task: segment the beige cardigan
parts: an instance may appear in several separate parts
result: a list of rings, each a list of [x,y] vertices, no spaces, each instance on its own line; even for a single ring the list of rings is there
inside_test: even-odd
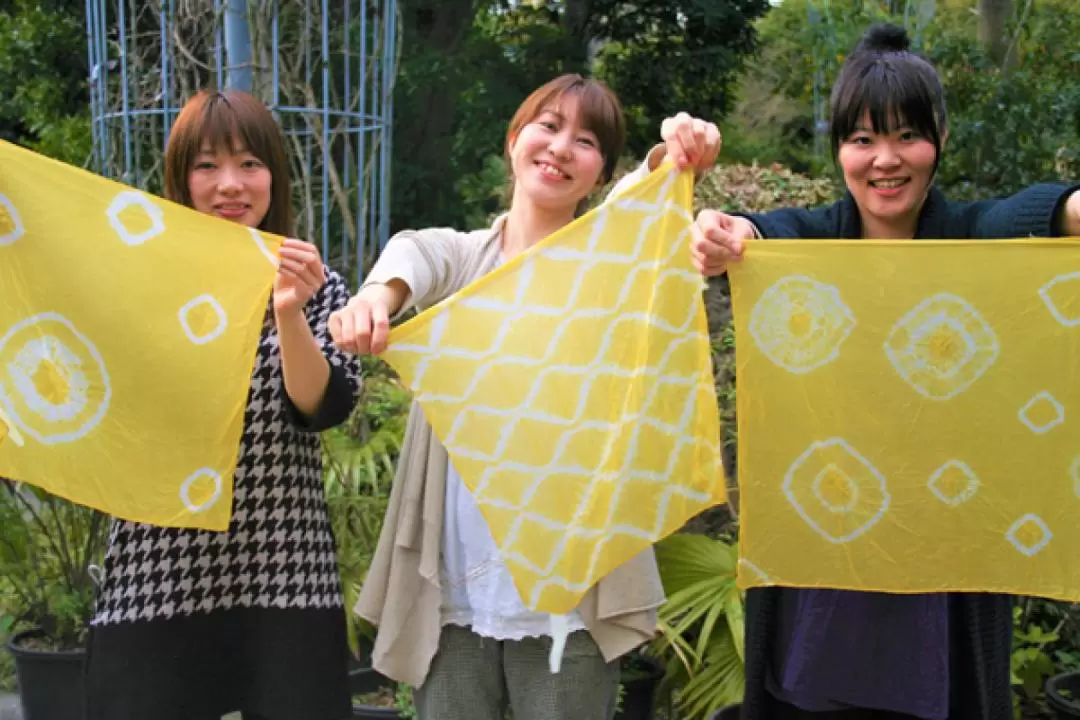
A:
[[[423,683],[438,647],[441,628],[440,558],[448,455],[418,405],[414,401],[405,433],[404,441],[378,545],[354,611],[378,628],[373,654],[373,668],[392,679],[417,687]],[[489,229],[465,233],[443,228],[398,233],[388,244],[364,284],[384,283],[398,277],[412,290],[400,313],[413,306],[424,309],[436,304],[497,266],[504,215]],[[583,598],[577,611],[606,659],[610,662],[654,637],[656,630],[656,609],[665,601],[653,550],[649,548],[600,580]],[[620,181],[609,198],[648,174],[644,165]]]

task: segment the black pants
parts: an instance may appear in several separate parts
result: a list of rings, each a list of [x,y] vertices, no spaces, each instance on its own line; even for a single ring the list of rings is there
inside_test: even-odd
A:
[[[854,709],[848,710],[815,712],[803,710],[795,706],[784,703],[777,703],[777,711],[773,720],[918,720],[913,716],[882,710]]]

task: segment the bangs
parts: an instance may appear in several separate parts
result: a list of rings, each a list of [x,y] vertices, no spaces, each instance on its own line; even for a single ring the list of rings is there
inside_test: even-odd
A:
[[[622,107],[616,95],[603,83],[574,74],[568,74],[556,78],[532,93],[520,106],[509,124],[506,140],[507,152],[513,137],[524,125],[533,121],[545,111],[558,111],[565,98],[575,98],[578,105],[578,115],[582,127],[595,135],[599,145],[599,150],[605,161],[604,182],[609,181],[614,173],[615,165],[623,151],[626,135],[625,122]]]
[[[843,142],[859,129],[868,130],[878,134],[888,134],[903,128],[909,128],[932,142],[940,153],[942,132],[945,126],[945,110],[939,81],[932,68],[913,56],[901,56],[894,58],[874,56],[849,66],[835,85],[831,101],[831,123],[830,132],[834,157]],[[871,127],[862,127],[868,115]]]
[[[582,127],[597,136],[603,153],[605,157],[621,154],[619,131],[622,124],[622,111],[612,95],[594,83],[586,83],[567,88],[559,92],[543,105],[543,109],[558,109],[564,98],[571,97],[577,100],[579,117]]]
[[[212,151],[232,154],[239,150],[249,152],[266,164],[269,160],[266,139],[257,137],[260,123],[251,118],[244,118],[244,107],[231,103],[221,95],[206,103],[201,114],[196,120],[192,128],[193,139],[198,137],[198,144],[193,143],[191,148],[197,156],[207,145]]]

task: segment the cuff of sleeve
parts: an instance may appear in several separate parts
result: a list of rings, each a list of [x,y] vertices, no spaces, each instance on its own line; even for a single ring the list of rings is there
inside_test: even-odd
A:
[[[411,308],[418,289],[430,288],[432,281],[430,269],[424,264],[412,261],[419,253],[414,237],[399,237],[391,240],[383,251],[378,260],[362,284],[361,289],[374,284],[387,285],[391,280],[400,279],[407,286],[408,292],[397,312],[391,319],[396,319]]]
[[[768,237],[775,237],[781,234],[775,231],[777,230],[770,226],[768,215],[764,214],[759,215],[742,213],[729,213],[734,217],[740,217],[750,221],[756,239],[764,239]]]
[[[1077,190],[1076,186],[1071,187],[1053,184],[1041,184],[1032,186],[1024,193],[1026,197],[1023,206],[1015,215],[1012,235],[1018,237],[1055,237],[1063,234],[1062,213],[1068,197]]]
[[[321,432],[345,422],[353,410],[355,390],[343,368],[330,363],[330,374],[322,402],[314,415],[306,416],[298,409],[288,395],[283,382],[281,391],[287,418],[292,425],[303,432]]]

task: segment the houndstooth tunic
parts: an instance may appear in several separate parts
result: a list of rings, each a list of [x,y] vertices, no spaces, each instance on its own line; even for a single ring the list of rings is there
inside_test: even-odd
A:
[[[327,328],[328,315],[348,302],[348,288],[340,276],[329,270],[327,282],[306,306],[307,320],[332,367],[326,397],[315,417],[306,419],[296,411],[284,390],[277,330],[269,321],[261,337],[254,365],[235,479],[233,516],[227,533],[165,528],[124,521],[114,522],[89,643],[88,694],[91,720],[205,719],[242,709],[254,717],[332,720],[348,716],[345,621],[333,538],[323,492],[321,450],[317,432],[345,421],[355,405],[359,383],[358,361],[334,349]]]

